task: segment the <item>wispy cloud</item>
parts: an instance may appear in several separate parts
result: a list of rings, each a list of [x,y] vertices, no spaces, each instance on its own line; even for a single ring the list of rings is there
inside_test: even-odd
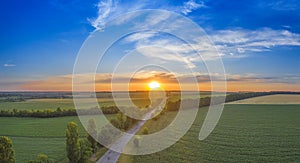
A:
[[[240,29],[235,29],[221,30],[217,31],[215,30],[210,32],[209,37],[214,43],[215,47],[209,44],[205,44],[205,41],[201,41],[201,37],[196,39],[200,39],[197,44],[193,44],[193,49],[190,44],[174,42],[168,38],[154,38],[153,35],[147,34],[137,34],[132,37],[129,41],[136,41],[136,47],[140,53],[146,56],[159,58],[164,60],[175,61],[186,61],[191,67],[195,67],[193,62],[201,61],[202,58],[195,54],[195,50],[198,50],[204,58],[210,60],[219,57],[214,48],[216,47],[219,51],[221,56],[227,58],[235,58],[246,57],[250,55],[249,52],[258,52],[271,51],[273,47],[284,46],[300,46],[300,34],[290,32],[289,30],[275,30],[268,28],[264,28],[256,30],[247,30],[238,28]],[[158,47],[162,47],[167,50],[158,49]],[[171,50],[174,53],[170,53]],[[149,46],[153,46],[152,48]],[[137,38],[139,39],[132,39]],[[147,47],[149,48],[142,48]],[[162,55],[155,55],[160,54]]]
[[[282,0],[276,0],[272,2],[264,1],[263,0],[260,4],[261,7],[268,7],[274,10],[283,11],[296,11],[300,9],[300,2],[297,0],[288,0],[290,1]]]
[[[198,59],[199,55],[195,54],[194,49],[189,46],[189,45],[178,40],[173,40],[167,37],[160,37],[160,33],[155,33],[151,32],[149,33],[136,33],[132,35],[131,35],[127,38],[124,40],[126,41],[134,43],[135,48],[138,53],[149,58],[150,59],[159,59],[155,61],[159,61],[161,64],[176,63],[177,63],[177,66],[181,66],[185,64],[187,68],[194,68],[196,67],[193,61],[197,61],[202,59]]]
[[[223,30],[215,31],[211,31],[210,37],[214,43],[223,54],[229,56],[233,56],[244,55],[248,52],[257,52],[270,51],[273,47],[282,46],[300,46],[300,34],[290,32],[289,30],[274,30],[270,28],[264,28],[256,30],[234,29]]]
[[[168,61],[180,61],[185,60],[190,68],[195,67],[195,62],[199,61],[203,59],[210,60],[220,57],[215,48],[219,49],[220,56],[230,58],[237,58],[246,57],[255,52],[271,51],[273,47],[282,46],[300,46],[300,34],[294,33],[288,29],[276,30],[269,28],[262,28],[254,30],[250,30],[241,28],[230,28],[232,29],[218,30],[208,30],[208,35],[214,44],[216,46],[205,44],[203,44],[203,39],[198,37],[194,39],[199,39],[198,43],[190,45],[184,43],[178,44],[174,44],[174,42],[167,39],[159,38],[154,38],[154,33],[136,33],[126,38],[126,41],[131,42],[135,42],[135,48],[139,49],[140,53],[148,57],[157,58]],[[98,3],[98,17],[90,22],[96,28],[103,28],[108,20],[127,12],[150,8],[165,9],[186,15],[187,15],[194,10],[207,7],[203,1],[190,0],[183,2],[181,6],[169,6],[162,2],[153,3],[151,0],[139,0],[132,3],[124,3],[120,1],[108,0],[103,0]],[[184,26],[183,22],[175,22],[164,24],[171,15],[159,13],[161,15],[154,15],[145,19],[142,23],[137,23],[137,29],[143,29],[145,25],[148,27],[144,29],[148,29],[152,27],[162,26],[166,28],[174,28],[176,31],[176,26]],[[195,50],[200,51],[201,55],[206,57],[201,58],[197,55],[195,55]],[[167,53],[168,52],[157,47],[163,47],[164,49],[171,50],[174,52],[173,54]],[[167,55],[155,55],[160,53],[158,52],[162,52]],[[276,4],[280,4],[282,2],[277,0]],[[188,35],[190,31],[185,31],[186,35]],[[175,53],[179,54],[181,56],[173,55]],[[147,51],[143,48],[147,46]],[[153,49],[149,47],[153,45]]]
[[[142,53],[141,54],[151,58],[156,58],[161,60],[162,61],[170,61],[174,63],[179,62],[179,63],[184,62],[187,66],[189,68],[194,68],[196,67],[194,63],[192,63],[191,59],[192,58],[187,56],[181,55],[178,53],[177,52],[181,49],[177,49],[177,51],[170,48],[174,47],[173,45],[165,46],[165,47],[160,44],[159,46],[152,46],[154,45],[148,46],[139,46],[138,48],[138,52]]]
[[[3,67],[15,67],[17,65],[13,64],[4,64]]]
[[[181,12],[185,15],[187,15],[192,12],[192,11],[200,8],[203,8],[208,7],[203,3],[205,2],[201,1],[197,2],[193,0],[188,0],[190,1],[184,2],[184,4],[183,8]]]
[[[117,0],[100,0],[97,5],[98,10],[97,17],[93,19],[88,18],[91,24],[91,25],[97,29],[104,29],[106,23],[111,20],[128,12],[133,11],[139,10],[144,8],[149,2],[148,0],[143,0],[135,1],[127,3],[123,3]]]
[[[143,39],[143,40],[148,39],[156,35],[155,34],[154,32],[146,32],[142,33],[138,32],[139,33],[135,33],[131,35],[130,35],[124,39],[126,40],[124,41],[131,42],[135,42],[140,40]]]
[[[199,1],[191,0],[183,2],[182,5],[177,6],[169,4],[164,1],[141,0],[133,1],[126,1],[126,3],[122,1],[116,0],[102,0],[97,4],[98,10],[97,17],[95,18],[89,18],[89,21],[91,25],[97,29],[104,29],[106,23],[111,20],[126,13],[140,10],[145,9],[162,9],[171,11],[187,15],[193,11],[194,10],[201,8],[206,7],[206,6],[203,1]],[[159,16],[152,20],[155,21],[162,18]]]
[[[102,28],[103,28],[106,22],[110,18],[108,17],[112,15],[110,14],[116,11],[116,8],[117,2],[112,0],[107,0],[105,1],[100,1],[97,5],[98,11],[97,15],[98,14],[97,18],[93,19],[90,19],[90,21],[91,25],[97,29]]]

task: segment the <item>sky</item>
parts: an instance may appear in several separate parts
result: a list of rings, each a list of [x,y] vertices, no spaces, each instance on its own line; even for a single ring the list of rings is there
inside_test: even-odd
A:
[[[96,31],[110,31],[108,22],[129,12],[147,9],[160,9],[177,13],[190,19],[203,29],[218,50],[223,62],[226,73],[228,91],[300,91],[300,1],[294,0],[255,0],[251,1],[203,0],[170,1],[142,0],[135,1],[113,0],[95,0],[89,1],[79,0],[69,1],[63,0],[23,1],[12,0],[1,2],[0,9],[1,24],[0,29],[0,91],[70,91],[74,64],[80,48],[87,38]],[[115,64],[130,50],[137,49],[130,54],[131,58],[124,59],[132,66],[121,65],[120,71],[117,75],[119,85],[128,79],[132,82],[130,90],[143,90],[149,81],[157,80],[163,83],[165,89],[178,89],[178,79],[188,79],[190,74],[183,72],[184,68],[176,54],[157,48],[145,48],[146,45],[162,46],[179,53],[188,61],[187,65],[196,71],[196,77],[199,83],[200,90],[210,90],[211,86],[209,79],[214,77],[218,82],[218,74],[207,74],[203,65],[190,53],[186,53],[189,49],[185,47],[185,43],[168,35],[153,33],[138,33],[127,36],[116,42],[112,48],[108,50],[103,62],[98,68],[96,78],[98,91],[110,91],[111,73]],[[128,75],[134,66],[138,67],[145,60],[158,62],[162,65],[168,65],[173,71],[160,68],[147,67],[136,73],[133,77]],[[164,21],[168,18],[160,15],[151,20]],[[113,33],[121,29],[112,29]],[[200,49],[202,45],[197,45]],[[118,85],[116,89],[121,89]]]

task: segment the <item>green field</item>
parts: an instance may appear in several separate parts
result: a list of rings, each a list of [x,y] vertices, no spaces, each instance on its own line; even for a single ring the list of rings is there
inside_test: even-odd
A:
[[[299,139],[300,131],[300,105],[236,105],[226,105],[222,116],[217,126],[211,135],[205,141],[199,141],[198,136],[201,126],[207,112],[207,108],[203,108],[199,110],[196,120],[186,135],[174,145],[169,148],[155,154],[140,156],[127,156],[123,155],[120,160],[124,159],[128,161],[137,162],[197,162],[296,162],[300,160],[300,143]],[[157,121],[148,121],[146,125],[149,128],[150,132],[154,132],[161,128],[160,122],[162,124],[170,121],[170,117],[174,117],[175,112],[168,112]]]
[[[169,148],[155,154],[140,156],[135,156],[121,155],[119,162],[223,162],[296,162],[300,160],[300,141],[298,140],[300,135],[300,105],[294,104],[227,104],[220,120],[217,126],[211,135],[205,141],[199,141],[198,136],[200,129],[207,112],[207,108],[200,108],[195,121],[191,128],[186,135],[175,144]],[[38,154],[43,153],[47,155],[56,162],[67,162],[65,147],[65,130],[68,122],[73,121],[79,125],[79,133],[82,137],[86,134],[78,118],[74,117],[46,118],[30,118],[0,117],[0,135],[8,136],[12,139],[14,148],[16,155],[17,162],[25,162],[35,158]],[[74,107],[72,99],[32,99],[22,102],[0,102],[0,109],[55,109],[59,107],[63,109],[69,109]],[[176,112],[167,112],[157,120],[150,120],[144,125],[149,129],[149,133],[154,133],[162,129],[172,122],[173,118],[176,116]],[[143,105],[147,104],[147,99],[139,97],[144,95],[139,94],[132,97],[136,105]],[[103,105],[113,105],[112,98],[105,97],[97,99]],[[181,97],[175,93],[170,97],[175,100]],[[104,117],[101,118],[97,117],[96,122],[101,123]],[[125,104],[128,99],[119,97]],[[108,115],[108,119],[114,117],[114,115]],[[194,94],[188,98],[195,98]],[[260,98],[265,98],[269,96],[264,96]]]
[[[86,133],[77,117],[71,117],[49,118],[30,118],[0,117],[0,124],[1,128],[0,131],[0,135],[4,135],[10,137],[13,142],[13,147],[15,151],[16,155],[16,162],[27,162],[32,159],[35,159],[38,154],[43,153],[47,155],[52,159],[59,162],[67,162],[66,152],[65,147],[65,134],[66,126],[68,122],[73,121],[78,124],[79,134],[84,137]],[[104,117],[95,117],[97,123],[102,121]],[[115,116],[113,115],[109,115],[108,118]]]

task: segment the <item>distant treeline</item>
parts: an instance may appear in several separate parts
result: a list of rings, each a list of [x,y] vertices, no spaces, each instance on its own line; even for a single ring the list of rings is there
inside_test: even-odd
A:
[[[21,97],[6,97],[1,99],[0,98],[0,102],[21,102],[26,101],[26,99]]]
[[[273,91],[270,93],[275,94],[296,94],[300,95],[300,92],[294,92],[280,91]]]
[[[76,111],[75,109],[64,109],[58,108],[55,110],[48,110],[50,109],[44,110],[19,110],[15,109],[11,110],[0,110],[0,117],[26,117],[45,118],[61,117],[68,116],[77,116],[78,114],[83,115],[95,115],[99,114],[99,108],[97,107],[93,108],[87,109],[80,109]],[[101,107],[102,112],[105,114],[116,114],[120,111],[119,110],[116,106],[108,106],[104,107]]]
[[[67,98],[72,98],[72,93],[70,92],[0,92],[0,102],[20,102],[25,101],[29,99],[34,99],[51,98],[60,98],[58,99]]]
[[[64,109],[58,108],[55,110],[19,110],[15,109],[11,110],[0,110],[0,117],[25,117],[48,118],[56,117],[73,116],[77,116],[78,114],[83,115],[95,115],[99,114],[99,107],[87,109],[80,109],[76,111],[75,109]],[[164,108],[165,111],[179,111],[181,102],[185,108],[205,107],[211,105],[212,99],[211,97],[203,97],[205,98],[195,99],[186,99],[182,101],[180,100],[174,101],[168,100]],[[261,96],[276,94],[300,94],[299,92],[251,92],[245,93],[239,92],[241,93],[232,93],[226,96],[225,102],[231,102],[244,99]],[[104,114],[116,114],[120,111],[117,106],[105,106],[100,108]],[[214,104],[219,104],[223,102],[225,96],[214,96]],[[200,102],[197,104],[197,100]]]
[[[278,92],[248,92],[246,93],[232,93],[226,96],[225,101],[226,103],[245,99],[254,97],[263,96],[267,95],[278,94]],[[203,97],[205,98],[200,98],[199,105],[195,105],[195,103],[196,99],[186,99],[182,101],[184,107],[188,108],[203,107],[210,106],[212,101],[210,100],[213,98],[209,97]],[[167,101],[165,108],[166,111],[178,111],[180,106],[181,100],[178,100],[173,102],[171,101]],[[215,96],[214,99],[214,104],[219,104],[224,102],[224,96]]]

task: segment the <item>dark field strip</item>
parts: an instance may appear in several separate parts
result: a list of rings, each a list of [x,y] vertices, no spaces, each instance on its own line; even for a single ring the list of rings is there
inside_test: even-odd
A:
[[[65,136],[47,136],[49,137],[45,136],[27,136],[15,135],[11,135],[8,134],[4,135],[0,135],[1,136],[6,136],[12,138],[42,138],[46,139],[55,138],[65,138]]]
[[[11,135],[8,134],[4,135],[0,135],[1,136],[6,136],[12,138],[41,138],[45,139],[58,138],[64,138],[65,140],[65,136],[27,136],[15,135]],[[86,136],[82,135],[79,137],[83,138]]]

